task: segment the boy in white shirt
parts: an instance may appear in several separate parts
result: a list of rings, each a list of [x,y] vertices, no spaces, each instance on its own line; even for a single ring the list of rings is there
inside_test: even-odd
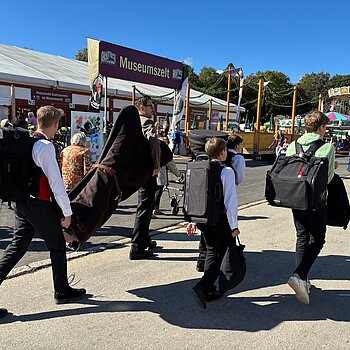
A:
[[[234,238],[240,234],[238,227],[238,206],[235,181],[235,176],[234,171],[230,168],[225,166],[224,162],[227,156],[226,142],[222,139],[218,138],[212,138],[207,141],[205,147],[206,153],[213,161],[217,161],[221,163],[223,167],[220,175],[223,188],[223,210],[219,224],[210,225],[204,224],[198,224],[198,228],[202,231],[206,245],[207,251],[203,276],[193,289],[194,296],[201,307],[206,308],[206,302],[219,298],[223,295],[217,291],[214,284],[219,275],[221,263],[228,246],[234,244]],[[187,227],[187,234],[190,236],[196,232],[196,223],[189,223]]]

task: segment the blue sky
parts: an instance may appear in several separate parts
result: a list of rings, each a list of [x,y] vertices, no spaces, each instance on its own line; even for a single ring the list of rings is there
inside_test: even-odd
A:
[[[350,27],[349,23],[350,1],[346,0],[288,0],[194,1],[188,0],[168,1],[164,0],[146,1],[139,0],[69,1],[64,0],[53,2],[45,0],[1,0],[2,14],[0,24],[0,43],[22,47],[75,59],[76,52],[87,46],[85,37],[91,37],[180,61],[185,60],[192,65],[198,74],[203,65],[213,67],[219,70],[224,69],[230,61],[237,67],[242,66],[246,75],[257,71],[274,70],[283,72],[291,78],[291,82],[296,82],[306,73],[325,71],[331,74],[350,74]]]

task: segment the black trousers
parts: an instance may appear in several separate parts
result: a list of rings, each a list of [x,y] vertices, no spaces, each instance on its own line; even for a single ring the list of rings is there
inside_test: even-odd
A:
[[[310,211],[292,210],[293,214],[294,223],[296,230],[297,237],[296,246],[296,268],[294,272],[298,274],[303,280],[306,280],[309,272],[313,264],[325,243],[327,215],[327,207],[316,211]]]
[[[198,228],[202,231],[203,236],[207,250],[204,268],[204,274],[198,284],[206,294],[212,292],[216,289],[214,284],[219,275],[222,260],[226,252],[228,246],[234,244],[234,240],[231,234],[231,230],[226,215],[224,215],[220,223],[215,225],[210,225],[198,224]]]
[[[11,270],[24,255],[27,251],[29,245],[33,238],[36,231],[44,240],[50,253],[50,257],[52,266],[54,288],[56,292],[63,292],[68,288],[67,275],[66,246],[61,227],[59,213],[55,206],[50,202],[30,198],[28,201],[20,201],[13,204],[15,215],[15,225],[13,237],[11,242],[7,247],[3,256],[0,261],[0,283],[3,281]]]
[[[160,201],[164,188],[163,184],[162,186],[157,185],[157,187],[155,195],[154,205],[154,209],[159,209],[160,207]]]
[[[150,239],[149,232],[149,227],[151,220],[152,211],[153,211],[155,195],[157,187],[156,177],[152,177],[144,186],[139,189],[138,194],[138,203],[134,226],[131,242],[132,244],[132,250],[142,250],[146,248]]]
[[[178,152],[177,154],[180,155],[180,143],[177,143],[173,142],[173,144],[172,153],[175,154],[175,153],[176,147]]]
[[[201,271],[201,270],[204,271],[205,261],[206,260],[207,248],[206,246],[204,236],[202,231],[201,234],[199,245],[199,254],[197,260],[197,269]]]

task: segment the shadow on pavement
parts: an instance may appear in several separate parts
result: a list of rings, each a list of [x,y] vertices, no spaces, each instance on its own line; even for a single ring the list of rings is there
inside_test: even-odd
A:
[[[314,321],[330,319],[336,321],[350,322],[350,314],[345,306],[349,304],[350,292],[342,290],[324,290],[313,287],[311,293],[311,305],[304,305],[298,302],[292,292],[288,294],[274,294],[259,296],[226,296],[219,300],[209,303],[206,311],[199,308],[191,294],[191,289],[196,281],[192,279],[173,283],[131,290],[126,291],[140,298],[145,298],[151,301],[103,301],[103,295],[94,296],[90,295],[79,303],[80,307],[75,309],[51,311],[24,315],[10,315],[0,320],[0,324],[19,322],[28,322],[63,317],[101,313],[149,311],[157,314],[164,320],[170,324],[185,328],[237,330],[252,332],[271,329],[286,321]],[[232,292],[247,292],[273,286],[284,285],[294,266],[294,254],[290,252],[276,251],[246,252],[247,264],[247,275],[242,284]],[[344,267],[348,263],[347,256],[323,256],[318,258],[313,273],[318,279],[331,280],[349,280],[348,269]]]

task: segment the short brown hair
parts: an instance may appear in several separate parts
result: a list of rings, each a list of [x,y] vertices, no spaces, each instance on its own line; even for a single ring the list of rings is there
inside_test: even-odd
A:
[[[145,95],[137,99],[136,103],[135,104],[136,108],[139,109],[140,109],[142,105],[145,106],[147,105],[149,101],[153,104],[152,98],[149,96]]]
[[[52,126],[56,121],[60,120],[64,113],[62,109],[58,109],[52,106],[48,105],[49,106],[44,106],[39,108],[37,112],[37,118],[39,127],[48,128]]]
[[[307,114],[304,119],[305,125],[305,130],[310,133],[315,132],[323,125],[327,125],[329,122],[329,118],[323,113],[319,111],[314,111]]]
[[[231,149],[233,149],[241,143],[243,142],[243,138],[240,136],[236,134],[234,134],[228,138],[227,147]]]
[[[224,139],[220,138],[217,138],[213,137],[215,138],[211,138],[206,142],[205,146],[205,150],[208,156],[213,159],[217,159],[220,155],[222,151],[226,148],[226,142]]]

